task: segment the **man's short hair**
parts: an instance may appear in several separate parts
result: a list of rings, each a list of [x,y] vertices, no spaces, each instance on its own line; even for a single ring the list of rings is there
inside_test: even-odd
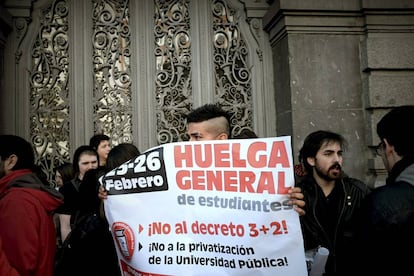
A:
[[[219,106],[215,104],[206,104],[204,105],[199,107],[195,109],[189,113],[185,116],[186,118],[187,124],[190,123],[197,123],[209,120],[214,118],[223,117],[226,119],[228,126],[227,124],[228,135],[230,138],[231,130],[231,115]]]
[[[25,169],[33,169],[35,164],[34,150],[31,144],[20,136],[12,135],[0,135],[0,156],[3,161],[14,154],[18,157],[17,163],[15,165],[12,170]]]
[[[402,105],[394,108],[390,111],[378,122],[377,127],[377,134],[381,140],[386,139],[389,144],[394,146],[396,153],[401,156],[414,156],[414,134],[410,127],[413,125],[414,113],[414,105]]]
[[[102,141],[109,141],[110,139],[110,137],[104,134],[96,134],[90,138],[89,145],[92,147],[96,150],[97,150],[99,145],[101,142]]]
[[[258,138],[257,134],[252,130],[247,128],[243,128],[237,135],[232,138],[235,139],[245,139],[254,138]]]

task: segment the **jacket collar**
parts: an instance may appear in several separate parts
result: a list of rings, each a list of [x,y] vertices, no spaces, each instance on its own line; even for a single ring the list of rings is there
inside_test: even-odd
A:
[[[406,157],[404,157],[394,165],[390,172],[386,180],[386,184],[395,183],[393,182],[400,181],[404,181],[408,182],[413,185],[414,185],[414,157],[410,156]]]
[[[6,175],[0,179],[0,194],[3,194],[4,191],[8,189],[10,185],[12,185],[14,179],[15,179],[21,176],[32,173],[32,171],[28,169],[23,169],[19,170],[16,170]]]

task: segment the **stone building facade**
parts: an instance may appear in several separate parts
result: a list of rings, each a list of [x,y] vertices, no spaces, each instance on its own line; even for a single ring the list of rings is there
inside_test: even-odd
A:
[[[296,162],[299,148],[307,134],[320,128],[342,133],[349,143],[345,159],[345,172],[366,181],[370,186],[382,185],[386,175],[381,160],[374,155],[373,147],[378,144],[375,127],[380,117],[393,106],[414,103],[414,2],[409,0],[262,0],[163,1],[145,0],[102,1],[64,0],[1,0],[0,5],[0,133],[14,133],[27,138],[35,144],[38,160],[47,171],[51,172],[56,164],[70,158],[75,148],[97,132],[108,133],[116,142],[134,142],[142,150],[159,144],[184,140],[182,115],[192,108],[208,102],[218,102],[234,114],[235,134],[245,128],[253,129],[260,137],[288,135],[292,137],[293,154]]]

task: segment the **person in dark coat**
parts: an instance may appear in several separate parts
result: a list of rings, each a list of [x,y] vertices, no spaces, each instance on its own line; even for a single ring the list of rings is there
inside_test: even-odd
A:
[[[114,242],[107,221],[100,216],[100,209],[101,201],[97,196],[99,184],[98,179],[101,173],[100,169],[97,168],[86,171],[79,187],[78,202],[78,209],[73,215],[72,229],[68,237],[63,246],[63,255],[62,260],[56,268],[55,272],[55,276],[68,276],[72,275],[83,276],[120,276],[121,274]]]
[[[86,172],[79,187],[79,193],[78,210],[74,218],[74,227],[72,235],[76,235],[78,237],[72,236],[72,242],[71,246],[72,250],[71,255],[73,259],[72,263],[64,268],[60,269],[60,275],[111,276],[120,276],[121,272],[114,241],[107,221],[105,217],[101,215],[102,209],[102,205],[101,200],[98,196],[99,178],[102,174],[101,168],[96,168]],[[141,153],[135,145],[128,143],[121,143],[113,148],[109,152],[105,167],[107,171],[111,170],[134,157],[138,156]]]
[[[355,250],[356,258],[353,267],[357,269],[354,275],[409,275],[413,274],[412,270],[413,254],[409,253],[414,249],[414,132],[409,128],[413,125],[414,113],[414,105],[395,107],[380,120],[377,125],[377,132],[380,142],[376,149],[377,154],[381,157],[388,174],[385,185],[377,188],[364,200],[361,213],[360,222],[361,227],[358,233],[358,246]]]
[[[329,255],[325,267],[325,276],[338,275],[353,275],[348,273],[350,266],[349,260],[353,253],[352,248],[356,226],[356,215],[363,199],[370,191],[367,185],[357,179],[349,177],[342,171],[343,161],[343,155],[346,143],[345,139],[339,134],[329,131],[320,130],[309,134],[305,139],[299,154],[299,158],[305,171],[296,186],[300,187],[304,195],[305,207],[305,214],[300,219],[304,240],[305,250],[315,250],[320,247],[329,249]]]

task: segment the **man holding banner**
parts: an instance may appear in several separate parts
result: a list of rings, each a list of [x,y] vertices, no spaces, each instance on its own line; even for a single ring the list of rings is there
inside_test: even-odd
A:
[[[187,134],[189,138],[189,141],[223,140],[231,138],[231,118],[230,114],[217,105],[213,104],[205,104],[189,113],[186,117],[187,121]],[[305,211],[301,208],[305,206],[304,197],[299,187],[293,187],[289,192],[291,202],[296,210],[300,215],[304,215]]]
[[[300,191],[294,190],[296,195],[291,199],[289,195],[294,185],[293,166],[290,137],[246,139],[229,139],[230,131],[228,116],[206,117],[200,121],[194,120],[194,113],[190,113],[187,119],[190,142],[171,143],[150,149],[108,173],[100,179],[108,194],[105,204],[106,215],[114,237],[123,275],[252,275],[256,273],[263,275],[307,275],[306,263],[298,214],[291,203],[301,204]]]

